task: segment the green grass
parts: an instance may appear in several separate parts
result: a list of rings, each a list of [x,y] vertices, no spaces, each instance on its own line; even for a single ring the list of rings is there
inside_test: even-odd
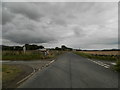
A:
[[[21,52],[17,51],[3,51],[2,54],[2,60],[35,60],[48,59],[54,58],[58,55],[62,53],[60,52],[54,51],[50,51],[48,56],[47,54],[45,57],[44,53],[43,53],[39,51],[26,51],[26,53]]]
[[[21,74],[22,70],[16,66],[10,65],[2,65],[2,80],[3,84],[4,84],[10,81],[14,80],[15,77],[19,75],[20,72]]]
[[[114,69],[119,72],[120,72],[120,59],[118,62],[117,60],[117,65],[114,66]]]
[[[97,56],[90,54],[79,52],[74,52],[74,53],[87,58],[94,59],[103,60],[116,61],[117,59],[117,57],[113,56]]]

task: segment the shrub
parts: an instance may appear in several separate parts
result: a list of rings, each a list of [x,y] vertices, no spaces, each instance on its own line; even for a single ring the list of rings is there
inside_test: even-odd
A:
[[[120,61],[117,61],[117,63],[114,68],[115,68],[116,71],[120,72]]]

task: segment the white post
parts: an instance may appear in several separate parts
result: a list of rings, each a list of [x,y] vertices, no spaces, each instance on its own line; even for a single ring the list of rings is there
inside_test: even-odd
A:
[[[23,47],[24,55],[26,51],[26,47],[24,45]]]

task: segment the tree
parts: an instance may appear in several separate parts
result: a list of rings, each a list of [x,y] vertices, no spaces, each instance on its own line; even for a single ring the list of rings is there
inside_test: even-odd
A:
[[[38,46],[34,44],[33,45],[25,44],[26,50],[33,50],[45,48],[42,46]]]
[[[64,45],[62,45],[61,48],[62,50],[66,50],[68,48]]]
[[[55,50],[61,50],[61,48],[57,47],[55,47]]]
[[[38,49],[43,49],[45,47],[41,45],[42,46],[37,46],[40,48]]]
[[[66,50],[71,51],[72,49],[73,48],[69,48],[64,45],[62,45],[61,48],[62,50]]]
[[[23,45],[26,47],[26,50],[30,50],[30,45],[28,44]]]

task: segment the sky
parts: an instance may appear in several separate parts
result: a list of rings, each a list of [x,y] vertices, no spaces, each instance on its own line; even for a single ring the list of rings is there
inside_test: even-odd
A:
[[[23,45],[27,43],[32,44],[43,45],[48,48],[56,47],[60,47],[61,45],[65,45],[69,47],[75,48],[88,49],[103,49],[114,48],[118,48],[118,3],[116,2],[5,2],[3,3],[2,4],[2,11],[0,8],[0,12],[2,12],[2,23],[0,23],[0,27],[2,27],[2,44],[7,45]]]

